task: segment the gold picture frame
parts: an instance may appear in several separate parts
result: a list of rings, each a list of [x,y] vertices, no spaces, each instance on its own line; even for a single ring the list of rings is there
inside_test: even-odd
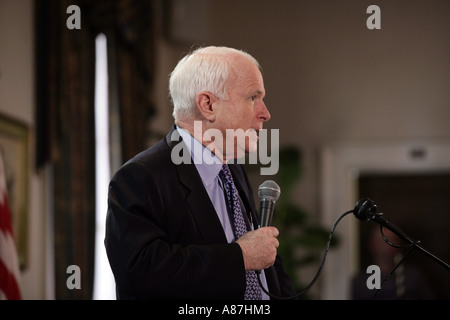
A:
[[[25,269],[27,265],[28,255],[28,248],[27,244],[28,238],[28,221],[29,199],[29,131],[28,125],[4,115],[0,115],[0,154],[3,159],[6,180],[7,194],[7,199],[11,215],[11,220],[15,243],[18,254],[19,263],[21,270]]]

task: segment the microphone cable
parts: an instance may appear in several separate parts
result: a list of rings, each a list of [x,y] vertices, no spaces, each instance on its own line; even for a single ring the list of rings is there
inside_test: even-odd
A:
[[[258,281],[261,288],[266,294],[272,298],[279,300],[290,300],[295,299],[301,295],[307,292],[313,285],[316,282],[320,275],[324,266],[326,258],[333,235],[336,228],[341,219],[345,216],[355,211],[353,209],[343,213],[340,217],[337,218],[333,225],[329,235],[325,249],[323,253],[319,267],[316,274],[310,283],[303,289],[299,292],[293,296],[287,297],[283,297],[275,295],[269,292],[263,285],[261,281],[260,272],[262,271],[258,270],[256,272],[258,276]]]

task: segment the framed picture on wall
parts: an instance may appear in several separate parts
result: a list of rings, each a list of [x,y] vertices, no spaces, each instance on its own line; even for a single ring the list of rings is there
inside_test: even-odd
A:
[[[16,248],[18,252],[19,265],[22,270],[26,268],[28,252],[27,253],[28,227],[29,193],[29,129],[27,125],[4,115],[0,115],[0,155],[3,161],[6,184],[7,196],[7,201],[11,215],[11,221]]]

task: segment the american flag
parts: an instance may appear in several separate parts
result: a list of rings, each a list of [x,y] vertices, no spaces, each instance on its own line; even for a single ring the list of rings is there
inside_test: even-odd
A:
[[[19,284],[20,271],[19,268],[18,257],[15,245],[11,220],[11,216],[8,204],[7,197],[6,179],[5,175],[3,159],[0,153],[0,300],[21,300],[21,294]]]

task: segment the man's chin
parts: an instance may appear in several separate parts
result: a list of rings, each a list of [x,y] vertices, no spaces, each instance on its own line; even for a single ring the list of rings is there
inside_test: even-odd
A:
[[[252,153],[257,152],[258,147],[258,143],[256,141],[254,142],[250,142],[247,147],[246,149],[246,153]]]
[[[246,146],[237,146],[234,152],[235,153],[227,153],[226,156],[227,159],[240,159],[246,156],[247,154],[256,152],[257,150],[257,144],[250,144]]]
[[[237,158],[241,158],[243,157],[247,154],[249,154],[257,152],[258,148],[258,146],[257,142],[253,142],[255,143],[250,142],[243,148],[239,148],[237,153]]]

